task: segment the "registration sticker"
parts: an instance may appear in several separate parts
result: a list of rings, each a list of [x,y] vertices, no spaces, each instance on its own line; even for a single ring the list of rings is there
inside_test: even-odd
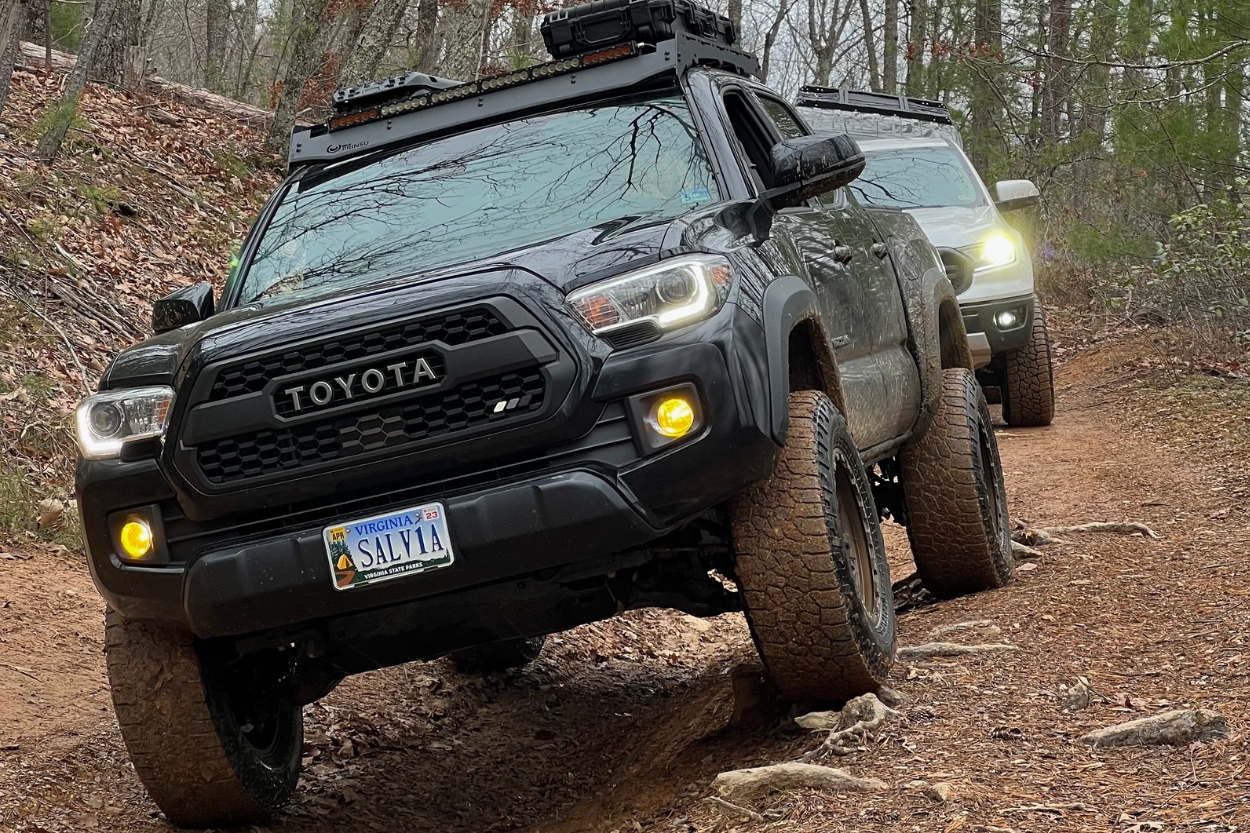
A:
[[[344,590],[452,565],[454,558],[445,509],[440,502],[384,515],[327,527],[323,534],[336,589]]]

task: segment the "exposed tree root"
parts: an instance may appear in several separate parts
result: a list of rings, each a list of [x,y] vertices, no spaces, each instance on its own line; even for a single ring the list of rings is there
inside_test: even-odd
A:
[[[1008,644],[980,644],[970,645],[942,642],[936,642],[916,646],[900,648],[897,652],[897,658],[901,660],[929,658],[956,657],[975,654],[1002,653],[1016,650],[1015,646]]]
[[[841,711],[814,712],[796,718],[795,722],[801,727],[813,730],[826,730],[830,733],[820,746],[802,756],[799,760],[806,762],[823,758],[831,754],[846,755],[855,751],[855,744],[889,720],[900,718],[901,714],[882,703],[874,693],[868,693],[848,701]]]
[[[1108,533],[1130,535],[1140,535],[1145,538],[1156,539],[1160,537],[1154,530],[1142,523],[1130,521],[1112,522],[1092,522],[1078,525],[1047,527],[1032,527],[1025,521],[1016,519],[1011,536],[1014,544],[1023,545],[1023,549],[1013,545],[1013,552],[1031,557],[1038,557],[1030,554],[1039,552],[1032,547],[1067,543],[1057,536],[1082,533]]]

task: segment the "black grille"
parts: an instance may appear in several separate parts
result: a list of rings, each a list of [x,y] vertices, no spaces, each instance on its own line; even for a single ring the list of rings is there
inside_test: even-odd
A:
[[[265,430],[200,445],[196,458],[204,478],[215,484],[230,483],[415,442],[433,436],[455,433],[494,421],[510,418],[541,409],[545,392],[545,379],[537,367],[467,382],[448,391],[418,397],[383,409],[277,430]],[[505,403],[504,409],[496,410],[499,402]]]
[[[210,391],[209,400],[214,401],[261,391],[271,379],[306,370],[315,369],[380,353],[434,341],[456,345],[504,334],[509,328],[487,309],[471,309],[396,325],[389,328],[343,338],[224,368],[218,374]]]

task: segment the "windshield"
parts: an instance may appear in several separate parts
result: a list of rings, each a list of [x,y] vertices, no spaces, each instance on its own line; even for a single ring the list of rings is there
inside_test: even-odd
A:
[[[620,100],[493,125],[374,158],[341,162],[294,183],[282,198],[251,259],[239,290],[242,302],[297,292],[324,291],[412,274],[454,263],[475,260],[620,220],[662,221],[720,199],[685,99],[674,97]]]
[[[974,207],[982,204],[984,200],[974,181],[972,172],[958,153],[949,147],[919,147],[907,149],[867,151],[865,171],[850,186],[863,201],[879,206],[903,209],[929,207]]]

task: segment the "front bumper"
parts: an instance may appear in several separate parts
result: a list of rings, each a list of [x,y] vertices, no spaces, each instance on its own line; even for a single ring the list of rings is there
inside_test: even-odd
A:
[[[434,493],[420,483],[389,486],[379,494],[332,495],[242,523],[233,515],[200,522],[181,503],[188,495],[172,486],[161,461],[79,461],[79,503],[93,580],[109,604],[127,617],[179,621],[203,638],[272,632],[426,599],[446,601],[473,588],[509,582],[643,547],[769,474],[780,449],[770,435],[763,330],[732,302],[706,322],[647,346],[610,354],[586,387],[569,394],[586,400],[577,407],[601,412],[582,437],[555,447],[534,448],[528,459],[510,458],[508,465],[478,470],[462,479],[444,478]],[[434,501],[444,502],[457,559],[450,567],[344,591],[335,590],[321,530],[332,524]],[[654,454],[643,447],[627,406],[630,396],[685,383],[696,386],[705,421],[698,433]],[[165,519],[172,563],[155,568],[124,565],[114,551],[107,520],[112,513],[156,503]]]
[[[1031,295],[970,304],[961,304],[961,311],[975,368],[979,369],[989,364],[994,355],[1015,350],[1027,345],[1031,336],[1035,298]],[[999,313],[1014,312],[1015,323],[1008,327],[1001,326],[998,320]]]

